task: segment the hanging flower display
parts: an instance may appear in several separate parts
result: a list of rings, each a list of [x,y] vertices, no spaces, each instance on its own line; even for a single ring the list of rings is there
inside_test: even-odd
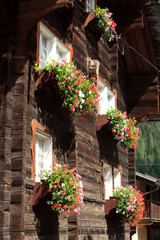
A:
[[[54,60],[53,59],[51,63],[46,63],[44,67],[40,68],[36,67],[36,69],[44,69],[47,71],[52,72],[54,73],[54,77],[57,83],[59,90],[60,95],[63,102],[62,107],[69,110],[70,114],[71,115],[76,117],[77,116],[83,116],[87,113],[97,112],[97,106],[99,102],[99,96],[94,78],[90,78],[85,75],[79,70],[77,70],[76,66],[71,62],[68,63],[64,58],[61,63],[57,61]]]
[[[107,8],[101,9],[98,5],[95,10],[97,18],[98,18],[98,27],[103,33],[103,39],[106,41],[110,41],[114,39],[115,37],[114,33],[112,32],[115,31],[115,29],[117,25],[114,21],[111,16],[112,16],[112,13],[108,11],[110,10]]]
[[[141,193],[131,186],[126,186],[128,187],[119,187],[115,189],[114,189],[113,193],[116,198],[117,196],[116,213],[121,215],[122,221],[124,223],[128,223],[130,227],[131,226],[134,226],[140,222],[143,218],[143,214],[145,210],[145,207],[143,195]]]
[[[62,165],[56,165],[54,168],[48,171],[45,171],[44,176],[45,181],[49,186],[52,195],[51,199],[47,203],[51,206],[52,210],[57,211],[63,214],[63,216],[66,216],[68,212],[76,213],[80,211],[80,206],[83,202],[83,192],[82,185],[80,181],[81,176],[80,175],[76,173],[76,168],[74,168],[70,170],[68,170],[66,165],[60,166]]]
[[[135,149],[137,146],[137,141],[141,140],[140,139],[139,137],[140,133],[139,129],[135,127],[136,122],[137,122],[134,117],[132,120],[131,118],[127,118],[127,112],[122,113],[122,112],[116,109],[111,109],[106,112],[107,115],[109,120],[109,125],[111,126],[113,135],[115,140],[121,142],[121,144],[125,150],[126,152],[128,148],[129,149]]]

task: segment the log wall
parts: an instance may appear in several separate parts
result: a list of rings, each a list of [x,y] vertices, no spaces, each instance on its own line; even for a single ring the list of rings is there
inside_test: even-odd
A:
[[[37,235],[44,239],[83,239],[90,238],[95,240],[99,238],[104,239],[114,235],[118,236],[120,225],[115,228],[107,222],[104,212],[104,204],[102,182],[103,177],[102,172],[102,161],[111,164],[120,164],[123,168],[123,183],[125,186],[128,182],[128,156],[121,147],[114,144],[111,134],[105,128],[100,130],[100,132],[96,132],[96,116],[87,115],[81,123],[77,118],[73,122],[67,117],[67,113],[62,111],[56,103],[50,86],[45,85],[45,88],[35,92],[34,82],[35,78],[34,71],[31,67],[29,71],[28,88],[27,111],[26,145],[25,149],[26,163],[26,181],[34,186],[34,181],[31,180],[32,158],[30,149],[32,142],[31,122],[35,117],[41,124],[45,124],[55,136],[56,140],[56,150],[57,161],[61,163],[66,162],[72,167],[77,167],[78,173],[82,176],[82,180],[84,187],[84,203],[81,212],[75,216],[71,215],[67,218],[55,218],[57,224],[52,226],[57,228],[57,232],[50,230],[54,218],[50,217],[50,212],[45,205],[44,200],[37,206],[32,209],[32,189],[26,189],[25,194],[25,210],[24,214],[25,218],[24,226],[26,239],[36,239]],[[72,32],[73,59],[78,68],[87,72],[88,58],[100,60],[100,76],[105,80],[108,85],[112,86],[117,90],[118,98],[118,105],[125,109],[124,97],[122,93],[121,88],[117,80],[118,71],[117,64],[118,57],[117,50],[117,46],[114,44],[109,45],[101,40],[95,42],[94,36],[92,30],[93,27],[91,23],[87,30],[82,27],[83,23],[81,17],[75,13],[75,19],[73,16],[73,34]],[[32,59],[35,53],[34,47],[35,39],[31,36],[29,47],[29,52]],[[125,232],[123,228],[120,233],[128,238],[129,232]],[[43,226],[45,218],[49,218],[48,223]],[[45,210],[40,211],[42,205]],[[36,37],[36,28],[33,34]],[[49,18],[51,23],[51,13]]]
[[[22,6],[17,6],[17,18],[12,23],[16,29],[15,33],[11,33],[10,24],[8,23],[10,37],[6,36],[3,28],[3,40],[10,38],[9,42],[2,41],[4,49],[1,68],[2,79],[0,83],[0,138],[1,142],[0,155],[0,219],[0,239],[4,240],[40,239],[44,240],[57,239],[66,240],[81,239],[90,239],[94,240],[101,239],[129,239],[129,228],[121,226],[118,218],[113,210],[106,217],[104,212],[103,181],[102,162],[115,166],[120,165],[122,169],[122,185],[134,184],[134,153],[125,153],[121,146],[113,142],[113,138],[106,125],[96,131],[97,115],[87,115],[81,123],[78,119],[71,119],[66,111],[62,110],[56,100],[51,87],[46,85],[44,89],[37,91],[35,87],[35,71],[31,66],[36,54],[36,27],[34,23],[43,16],[43,12],[52,11],[43,9],[45,1],[41,3],[39,9],[35,7],[37,2],[33,0],[35,9],[38,9],[37,17],[33,16],[33,8],[28,17],[29,21],[27,26],[27,15],[29,7],[23,2]],[[121,57],[118,57],[117,43],[105,43],[101,38],[101,34],[95,27],[96,19],[89,23],[87,27],[83,26],[87,14],[79,6],[76,1],[74,11],[63,8],[50,13],[44,20],[56,28],[61,40],[72,45],[73,49],[73,59],[78,68],[87,73],[89,59],[97,59],[100,64],[99,75],[111,89],[117,91],[117,105],[119,109],[126,110],[127,104],[134,109],[138,101],[143,104],[143,100],[150,102],[152,96],[146,96],[144,87],[140,80],[147,81],[149,94],[154,93],[153,89],[158,79],[147,80],[146,75],[141,78],[133,77],[127,87],[126,83],[127,73]],[[59,163],[68,163],[70,168],[76,167],[81,176],[84,187],[84,202],[81,212],[76,215],[71,215],[67,218],[54,214],[46,204],[46,198],[42,199],[38,205],[32,207],[33,190],[35,183],[32,177],[32,156],[31,152],[32,140],[31,124],[33,119],[37,119],[41,124],[45,124],[48,128],[55,141],[55,153]],[[64,18],[62,23],[57,26],[52,19],[58,19]],[[56,4],[47,0],[47,8]],[[64,1],[57,1],[58,6],[64,6]],[[141,90],[141,99],[134,95]],[[2,19],[6,16],[14,20],[8,12]],[[68,13],[70,13],[70,19],[65,23]],[[140,86],[135,83],[135,79],[139,82]],[[8,7],[3,2],[3,8]],[[28,10],[24,16],[24,9]],[[128,88],[128,97],[126,93],[126,88]],[[145,108],[145,115],[149,108]],[[15,10],[13,5],[10,10]],[[82,8],[84,5],[79,3]],[[154,106],[156,101],[154,97]]]

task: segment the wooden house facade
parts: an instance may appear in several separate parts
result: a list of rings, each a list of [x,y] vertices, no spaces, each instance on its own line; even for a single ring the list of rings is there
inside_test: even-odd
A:
[[[158,71],[146,61],[158,68],[160,64],[160,31],[158,23],[160,12],[158,1],[140,0],[133,1],[119,0],[102,1],[58,0],[7,1],[2,0],[1,15],[0,20],[1,24],[0,51],[0,138],[0,239],[5,240],[39,239],[44,240],[58,239],[65,240],[80,239],[78,240],[90,239],[94,240],[99,239],[130,239],[130,229],[126,226],[121,226],[120,220],[113,209],[108,210],[109,204],[116,173],[119,178],[120,185],[135,184],[134,150],[125,152],[121,145],[114,142],[112,134],[107,127],[105,112],[85,116],[81,123],[78,118],[71,118],[65,110],[61,109],[57,93],[53,87],[52,83],[35,70],[33,62],[47,54],[46,42],[52,42],[56,49],[55,55],[68,57],[81,70],[87,74],[92,75],[97,79],[98,87],[103,86],[114,98],[114,107],[123,111],[127,110],[130,116],[134,116],[140,121],[147,121],[148,117],[159,117],[159,78]],[[50,151],[48,161],[68,164],[70,168],[75,167],[81,176],[84,189],[84,203],[79,213],[65,217],[55,214],[46,203],[47,195],[40,194],[38,200],[33,201],[35,185],[40,180],[38,176],[43,168],[43,162],[37,163],[37,148],[41,143],[45,144]],[[85,24],[90,11],[96,4],[103,8],[109,7],[117,24],[117,32],[122,34],[123,41],[104,42],[99,31],[96,26],[97,22],[96,18]],[[105,185],[105,172],[108,168],[110,172],[109,194]],[[127,41],[137,52],[127,45]],[[42,79],[45,83],[40,87]],[[121,55],[124,47],[125,54]],[[138,53],[145,57],[143,59]]]

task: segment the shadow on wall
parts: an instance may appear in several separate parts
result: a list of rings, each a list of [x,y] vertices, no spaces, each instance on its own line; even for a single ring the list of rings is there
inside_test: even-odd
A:
[[[111,131],[106,124],[98,131],[97,132],[97,138],[99,143],[100,155],[100,159],[106,159],[107,161],[114,162],[118,163],[118,150],[117,145],[113,139],[113,136]]]
[[[49,193],[47,196],[41,199],[37,205],[33,206],[33,210],[35,214],[35,218],[36,228],[37,234],[40,239],[43,235],[43,239],[45,240],[49,240],[51,236],[51,239],[59,239],[58,236],[58,225],[59,227],[58,220],[58,213],[54,212],[49,205],[47,205],[46,201],[47,201],[49,197]]]
[[[111,210],[107,216],[105,216],[108,228],[107,232],[108,234],[108,239],[111,240],[124,240],[125,238],[124,228],[121,223],[120,220],[120,218],[118,214],[116,214],[115,209],[115,208]]]
[[[67,154],[74,146],[74,135],[75,137],[74,130],[72,120],[73,119],[69,116],[69,112],[68,112],[61,108],[62,103],[59,95],[57,90],[53,88],[47,88],[47,86],[42,86],[44,87],[36,92],[37,110],[37,117],[38,121],[44,125],[46,125],[50,131],[52,131],[55,137],[56,141],[57,158],[59,158],[66,153],[67,156]]]

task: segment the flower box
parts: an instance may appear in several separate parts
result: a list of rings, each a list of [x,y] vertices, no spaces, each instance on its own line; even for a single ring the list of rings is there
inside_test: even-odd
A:
[[[67,165],[64,164],[63,166],[56,164],[53,168],[47,171],[44,171],[44,182],[40,183],[37,183],[35,189],[34,188],[33,205],[34,205],[38,204],[39,200],[44,197],[50,192],[50,194],[47,199],[46,203],[51,206],[52,210],[60,213],[64,216],[68,216],[66,215],[71,212],[76,213],[80,211],[80,206],[83,202],[83,193],[82,184],[80,180],[81,176],[77,173],[76,172],[76,168],[70,169],[72,170],[66,169]]]
[[[36,84],[37,90],[42,88],[51,87],[50,92],[54,91],[54,96],[57,92],[59,94],[61,101],[61,107],[69,111],[70,116],[81,117],[80,119],[87,113],[91,114],[92,113],[97,112],[97,108],[99,101],[99,95],[97,91],[96,84],[96,79],[92,77],[86,76],[84,73],[77,69],[73,62],[67,62],[64,58],[61,63],[54,60],[50,63],[46,63],[43,69],[37,67],[37,70],[41,70],[40,71],[37,78]]]
[[[143,218],[143,215],[145,208],[144,200],[143,195],[140,191],[135,188],[134,188],[131,186],[124,187],[120,186],[122,187],[117,187],[113,192],[114,196],[117,197],[116,212],[116,213],[120,215],[122,224],[127,223],[128,223],[128,226],[134,226],[140,222]]]
[[[98,23],[97,25],[100,30],[101,30],[103,35],[102,36],[104,40],[104,41],[109,42],[115,39],[115,29],[117,25],[114,21],[111,16],[112,16],[112,13],[108,11],[110,10],[107,8],[101,9],[98,5],[95,10],[96,14],[96,16],[98,19]]]
[[[110,211],[116,207],[117,202],[117,198],[113,196],[111,197],[109,198],[111,199],[106,200],[105,203],[105,215],[108,215]]]
[[[125,111],[124,113],[116,109],[108,109],[107,111],[108,119],[110,120],[109,123],[109,128],[111,129],[114,139],[116,142],[119,141],[126,152],[129,149],[135,149],[137,146],[137,142],[141,139],[139,138],[140,132],[138,128],[135,125],[137,122],[134,117],[132,119],[127,117],[127,112]]]
[[[89,23],[90,22],[96,17],[96,13],[94,12],[89,12],[91,13],[87,14],[87,16],[83,26],[86,27],[87,27],[87,26]]]
[[[48,195],[49,192],[50,194],[51,190],[49,189],[49,185],[45,182],[36,182],[35,185],[33,192],[33,206],[38,205],[39,201],[43,198]]]
[[[39,69],[41,70],[37,70],[35,74],[35,81],[36,79],[35,86],[36,90],[40,89],[44,86],[43,85],[47,83],[50,86],[57,86],[56,83],[57,82],[53,80],[55,80],[55,76],[53,72],[50,72],[44,69]]]
[[[97,121],[96,130],[98,131],[104,126],[109,123],[109,120],[107,115],[103,114],[104,115],[97,115]]]

